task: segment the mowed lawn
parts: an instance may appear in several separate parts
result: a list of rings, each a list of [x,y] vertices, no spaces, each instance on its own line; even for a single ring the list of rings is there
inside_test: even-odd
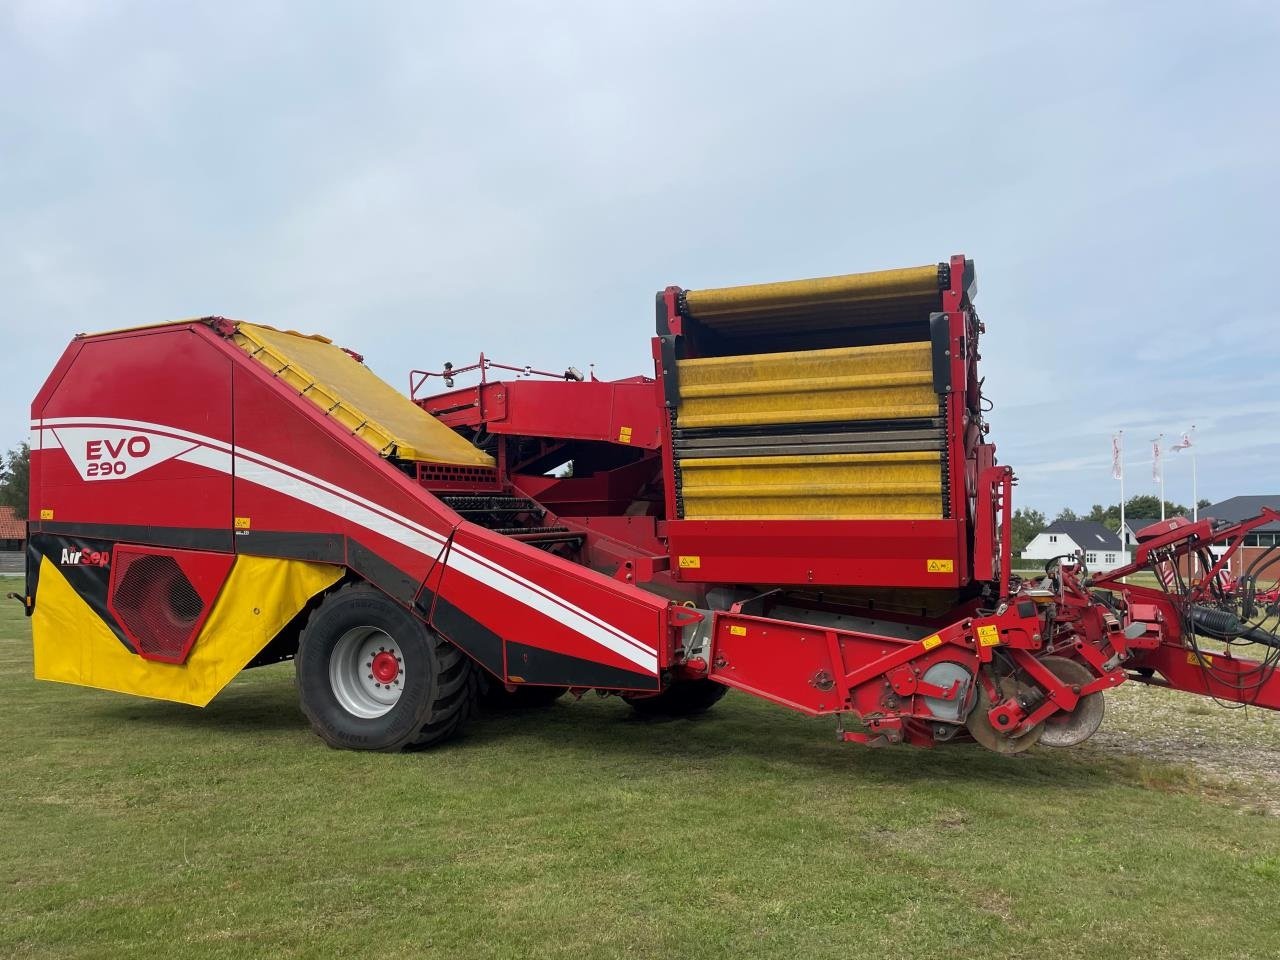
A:
[[[332,752],[311,735],[297,707],[290,664],[249,672],[204,711],[32,681],[28,627],[17,602],[0,604],[0,957],[274,957],[874,958],[950,957],[1275,958],[1280,950],[1280,820],[1225,787],[1206,788],[1188,771],[1090,747],[1004,760],[974,747],[874,751],[836,743],[831,722],[807,720],[735,693],[700,721],[639,722],[621,702],[589,698],[531,715],[485,719],[444,750],[395,756]]]

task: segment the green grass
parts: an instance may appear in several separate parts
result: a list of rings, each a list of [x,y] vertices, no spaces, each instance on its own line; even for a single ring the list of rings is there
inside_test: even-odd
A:
[[[18,604],[7,601],[0,617],[0,957],[632,958],[831,957],[1275,958],[1280,940],[1280,819],[1259,814],[1221,785],[1208,792],[1193,772],[1093,747],[1003,759],[974,748],[868,750],[835,743],[830,722],[806,720],[735,693],[700,721],[638,722],[621,703],[592,698],[534,715],[478,721],[460,742],[432,752],[391,756],[332,752],[311,735],[297,709],[290,665],[251,671],[203,711],[32,681],[28,629]]]

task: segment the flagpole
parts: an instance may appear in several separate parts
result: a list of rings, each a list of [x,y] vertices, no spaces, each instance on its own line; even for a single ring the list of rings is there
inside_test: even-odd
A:
[[[1189,444],[1192,452],[1192,520],[1199,520],[1199,493],[1196,487],[1196,444]],[[1192,436],[1196,435],[1196,424],[1192,424]]]
[[[1123,452],[1123,428],[1118,432],[1119,442],[1119,458],[1120,504],[1120,528],[1119,532],[1123,548],[1127,549],[1125,521],[1124,465]]]
[[[1156,437],[1154,450],[1158,474],[1160,497],[1160,518],[1163,522],[1166,518],[1164,479],[1164,465],[1160,449],[1160,442],[1164,435],[1161,433]]]

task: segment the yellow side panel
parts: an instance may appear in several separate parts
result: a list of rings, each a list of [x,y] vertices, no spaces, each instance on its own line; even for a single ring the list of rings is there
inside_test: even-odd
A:
[[[383,456],[396,456],[402,459],[464,465],[493,466],[493,459],[418,407],[407,397],[327,340],[240,321],[234,342],[280,378],[325,411],[328,415],[375,448]]]
[[[37,600],[32,619],[35,677],[204,707],[304,607],[308,600],[340,579],[341,567],[296,560],[239,556],[184,664],[168,664],[145,660],[129,651],[69,584],[57,566],[44,557],[41,563]]]
[[[677,421],[682,428],[848,421],[938,416],[939,398],[933,387],[931,344],[920,342],[781,353],[733,356],[677,361],[680,404]]]
[[[811,309],[819,304],[826,306],[864,302],[874,300],[936,294],[939,289],[939,272],[937,264],[924,266],[845,275],[823,278],[691,291],[685,293],[687,308],[692,316],[699,318],[764,310]]]
[[[712,458],[693,458],[680,461],[685,519],[806,519],[941,518],[943,505],[940,453],[934,452],[896,452],[892,453]]]

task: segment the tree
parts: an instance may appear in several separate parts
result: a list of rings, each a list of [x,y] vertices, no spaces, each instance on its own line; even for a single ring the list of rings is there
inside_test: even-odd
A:
[[[1018,508],[1012,514],[1010,535],[1012,552],[1015,557],[1019,556],[1031,539],[1044,530],[1046,523],[1045,515],[1037,510],[1026,508]]]
[[[1212,505],[1212,501],[1206,498],[1200,498],[1197,502],[1197,509],[1202,510]]]
[[[0,461],[0,505],[13,506],[21,517],[25,517],[28,509],[29,495],[30,447],[25,441],[16,448],[9,451]]]
[[[1130,517],[1157,518],[1161,516],[1161,502],[1159,496],[1148,495],[1135,495],[1127,500],[1125,506],[1126,520]],[[1189,515],[1190,511],[1187,507],[1165,500],[1165,516]]]
[[[1065,521],[1067,522],[1080,520],[1079,516],[1069,507],[1064,507],[1059,512],[1055,518],[1054,523]]]

